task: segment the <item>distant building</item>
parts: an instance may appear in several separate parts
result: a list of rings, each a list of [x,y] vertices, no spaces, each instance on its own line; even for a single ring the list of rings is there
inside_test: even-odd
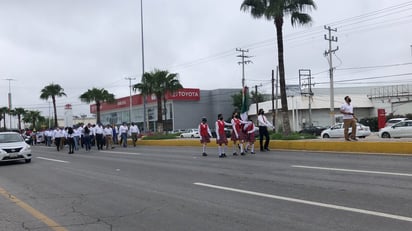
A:
[[[239,94],[241,89],[228,89],[202,90],[194,88],[184,88],[173,94],[166,94],[166,107],[162,104],[162,108],[166,108],[163,112],[163,119],[165,123],[164,131],[170,131],[180,129],[197,128],[200,122],[202,117],[207,117],[209,124],[213,129],[218,114],[222,113],[225,118],[230,118],[234,109],[232,95]],[[141,94],[136,94],[131,96],[132,103],[131,118],[129,120],[130,108],[130,96],[119,98],[112,104],[103,103],[101,106],[101,122],[104,124],[119,124],[130,121],[138,124],[139,128],[143,129],[144,113],[143,98]],[[150,131],[157,131],[157,100],[155,96],[148,97],[146,106],[148,126]],[[90,105],[90,113],[96,114],[96,104]]]

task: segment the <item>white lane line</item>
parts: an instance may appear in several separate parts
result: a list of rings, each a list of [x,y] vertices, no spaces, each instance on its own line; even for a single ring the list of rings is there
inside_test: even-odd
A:
[[[108,151],[100,151],[98,152],[107,153],[113,153],[117,154],[132,155],[141,155],[141,153],[137,153],[125,152]]]
[[[352,212],[381,217],[410,222],[412,222],[412,217],[408,217],[379,212],[368,210],[361,209],[342,206],[311,201],[293,198],[274,195],[256,192],[238,189],[220,186],[202,183],[196,182],[195,185],[201,186],[218,189],[228,191],[236,192],[251,195],[274,199],[292,202],[322,207],[339,210]]]
[[[412,174],[404,173],[389,172],[373,171],[359,170],[349,169],[331,168],[322,167],[312,166],[294,165],[293,165],[290,167],[299,168],[314,169],[323,170],[334,171],[351,172],[362,173],[375,174],[388,175],[403,176],[412,177]]]
[[[65,161],[61,160],[53,159],[42,157],[36,157],[36,158],[45,160],[57,162],[64,163],[71,163],[69,161]]]

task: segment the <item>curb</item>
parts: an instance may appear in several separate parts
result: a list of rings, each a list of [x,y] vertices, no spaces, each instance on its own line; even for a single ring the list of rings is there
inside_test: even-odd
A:
[[[388,142],[366,141],[351,142],[341,141],[329,141],[299,140],[288,141],[280,140],[271,140],[269,147],[271,149],[300,150],[311,151],[324,151],[345,152],[362,153],[385,154],[401,154],[412,155],[412,142]],[[138,145],[157,146],[181,146],[200,147],[201,145],[199,139],[174,139],[170,140],[139,140]],[[216,141],[213,140],[206,146],[211,147],[217,147]],[[229,141],[229,148],[233,143]],[[258,140],[255,144],[255,149],[258,142]]]

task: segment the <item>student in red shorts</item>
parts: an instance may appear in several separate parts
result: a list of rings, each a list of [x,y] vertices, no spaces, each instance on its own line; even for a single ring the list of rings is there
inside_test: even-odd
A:
[[[210,143],[210,137],[212,137],[212,136],[211,132],[207,123],[207,119],[204,117],[203,117],[200,124],[199,125],[198,129],[200,137],[200,142],[202,145],[202,156],[207,156],[206,151],[206,147],[207,143]]]

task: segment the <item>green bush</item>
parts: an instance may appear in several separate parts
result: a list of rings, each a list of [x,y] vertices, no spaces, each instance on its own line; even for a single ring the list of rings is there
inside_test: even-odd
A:
[[[179,137],[175,134],[160,134],[154,133],[156,134],[151,134],[147,136],[145,136],[141,139],[144,140],[154,140],[171,139],[175,139]]]
[[[271,133],[270,136],[271,140],[294,140],[311,139],[317,139],[317,137],[313,135],[307,134],[301,134],[294,132],[296,133],[289,134],[291,135],[286,136],[280,133]]]

